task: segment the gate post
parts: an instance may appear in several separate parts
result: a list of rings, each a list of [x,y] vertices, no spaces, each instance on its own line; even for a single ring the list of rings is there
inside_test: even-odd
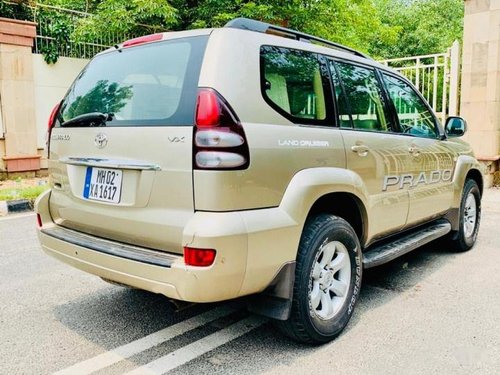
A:
[[[2,118],[0,132],[0,172],[15,172],[36,171],[40,169],[40,157],[37,151],[35,114],[34,105],[34,86],[32,54],[31,50],[36,33],[36,24],[32,22],[22,21],[4,18],[0,18],[0,114]]]
[[[474,0],[465,0],[465,10],[462,76],[461,115],[468,121],[469,130],[465,137],[475,151],[477,158],[485,164],[488,170],[485,182],[488,186],[493,183],[494,173],[498,171],[498,162],[500,158],[500,32],[500,1]]]
[[[459,92],[460,72],[460,45],[458,41],[454,41],[450,50],[450,81],[449,105],[448,114],[451,116],[457,116],[459,112],[458,107]]]

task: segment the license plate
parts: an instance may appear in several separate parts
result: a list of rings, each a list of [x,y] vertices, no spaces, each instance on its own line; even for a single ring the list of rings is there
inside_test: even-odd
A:
[[[122,174],[122,170],[87,167],[83,195],[85,199],[102,201],[112,203],[119,203],[121,196]]]

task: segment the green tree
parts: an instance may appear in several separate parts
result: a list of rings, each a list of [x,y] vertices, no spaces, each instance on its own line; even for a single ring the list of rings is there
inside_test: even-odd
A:
[[[284,1],[272,0],[268,1],[258,0],[251,1],[237,0],[173,0],[172,4],[180,11],[181,19],[180,26],[184,28],[217,27],[236,17],[246,17],[273,23],[293,28],[335,41],[365,51],[369,51],[372,39],[379,39],[388,44],[396,41],[398,28],[392,25],[384,24],[381,20],[381,13],[371,0],[294,0]]]
[[[463,0],[375,0],[377,8],[381,10],[381,20],[384,24],[397,29],[397,43],[388,43],[382,39],[373,39],[370,51],[374,55],[387,58],[429,54],[443,52],[456,40],[461,40],[463,32],[464,4]]]
[[[101,1],[89,0],[45,0],[45,4],[53,5],[64,8],[86,12],[93,15],[80,18],[76,24],[71,38],[78,41],[84,41],[107,40],[109,35],[129,35],[144,34],[146,29],[149,32],[162,31],[174,28],[179,22],[178,11],[166,0],[105,0]]]
[[[366,52],[377,58],[385,58],[442,52],[456,39],[461,39],[463,26],[463,0],[252,0],[50,0],[43,0],[45,4],[92,13],[89,17],[62,19],[53,12],[39,8],[38,12],[54,19],[56,23],[46,35],[53,36],[57,40],[50,50],[53,54],[51,61],[57,58],[57,50],[69,40],[93,42],[101,40],[106,44],[111,35],[116,43],[116,36],[136,36],[159,31],[188,29],[208,27],[219,27],[235,17],[246,17],[286,26],[319,36]],[[15,13],[1,1],[0,13],[19,18],[19,12]]]

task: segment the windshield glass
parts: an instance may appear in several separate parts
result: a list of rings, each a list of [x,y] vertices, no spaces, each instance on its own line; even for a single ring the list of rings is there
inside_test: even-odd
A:
[[[106,126],[193,125],[198,81],[202,59],[208,36],[198,36],[153,43],[114,51],[96,56],[82,72],[69,90],[63,102],[58,118],[57,126],[64,126],[64,122],[86,113],[99,112],[110,115],[111,120],[106,122]],[[88,122],[82,122],[79,127],[90,126]]]

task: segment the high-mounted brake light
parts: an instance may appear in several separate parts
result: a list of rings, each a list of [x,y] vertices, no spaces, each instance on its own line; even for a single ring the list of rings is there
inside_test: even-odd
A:
[[[193,161],[195,169],[218,170],[239,170],[247,168],[249,164],[249,151],[248,146],[243,128],[234,112],[221,95],[214,90],[209,88],[201,88],[198,92],[195,121],[194,148]]]
[[[216,252],[214,249],[200,249],[196,248],[184,247],[184,256],[185,264],[191,266],[206,267],[210,266],[214,263]]]
[[[122,45],[122,47],[130,47],[130,46],[142,44],[160,40],[163,38],[163,33],[155,33],[157,34],[152,34],[135,38],[125,41]]]

